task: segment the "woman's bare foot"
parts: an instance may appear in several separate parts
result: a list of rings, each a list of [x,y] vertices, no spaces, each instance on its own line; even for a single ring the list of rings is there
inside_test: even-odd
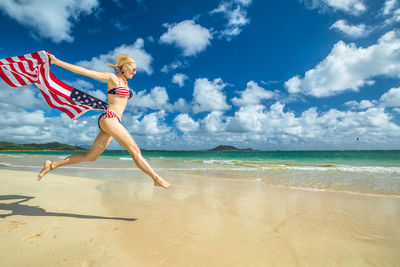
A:
[[[52,167],[53,161],[49,160],[46,160],[44,164],[44,166],[40,173],[39,174],[37,180],[40,181],[42,177],[48,173],[50,171],[54,169]]]
[[[174,185],[169,183],[160,177],[156,177],[158,178],[154,180],[154,185],[156,186],[160,186],[166,189],[173,188],[174,186]]]

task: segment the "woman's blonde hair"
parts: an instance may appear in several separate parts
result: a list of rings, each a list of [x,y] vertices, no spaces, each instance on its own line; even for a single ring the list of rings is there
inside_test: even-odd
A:
[[[115,68],[121,71],[122,71],[122,67],[126,64],[132,63],[136,63],[136,61],[130,56],[126,54],[119,54],[117,60],[115,64],[116,65],[108,63],[110,64],[107,65],[112,68]]]

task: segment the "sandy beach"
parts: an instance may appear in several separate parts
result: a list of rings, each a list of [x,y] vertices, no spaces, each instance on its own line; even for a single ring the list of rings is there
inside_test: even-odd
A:
[[[40,182],[36,182],[36,173],[24,171],[0,170],[0,266],[258,266],[399,266],[400,259],[400,197],[306,190],[275,187],[256,180],[245,180],[205,176],[200,172],[191,175],[185,174],[159,173],[177,186],[172,191],[153,187],[151,180],[139,172],[135,172],[136,177],[132,179],[99,180],[67,176],[51,173]]]

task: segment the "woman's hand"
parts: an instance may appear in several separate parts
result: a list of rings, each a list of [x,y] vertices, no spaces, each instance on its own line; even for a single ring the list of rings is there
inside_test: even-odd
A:
[[[54,55],[49,53],[49,57],[51,65],[52,64],[56,64],[57,59]]]

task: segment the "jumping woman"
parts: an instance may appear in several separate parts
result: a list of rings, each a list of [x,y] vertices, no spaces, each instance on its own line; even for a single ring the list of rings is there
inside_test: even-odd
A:
[[[94,79],[107,81],[108,87],[108,109],[98,118],[99,133],[92,145],[91,149],[87,152],[74,154],[57,161],[46,160],[43,168],[38,176],[38,181],[49,172],[59,167],[87,161],[94,161],[102,154],[113,138],[124,148],[129,152],[136,165],[153,179],[155,186],[160,186],[164,188],[171,188],[175,186],[166,181],[157,174],[143,157],[139,148],[130,134],[120,122],[128,100],[132,97],[132,93],[129,88],[127,83],[127,79],[131,79],[136,73],[137,62],[129,56],[123,54],[119,55],[115,65],[109,64],[107,66],[118,69],[118,74],[106,72],[100,72],[88,69],[59,60],[53,54],[49,55],[51,63],[59,66],[75,73],[89,77]]]

